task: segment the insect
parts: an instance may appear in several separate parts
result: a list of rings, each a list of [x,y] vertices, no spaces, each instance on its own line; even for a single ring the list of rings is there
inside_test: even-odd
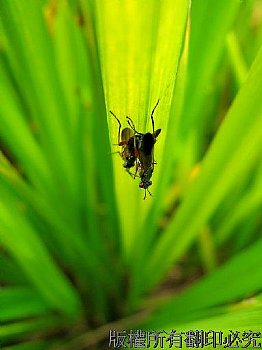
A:
[[[118,134],[118,145],[123,147],[122,148],[122,152],[120,154],[124,162],[123,167],[127,169],[130,174],[129,169],[134,166],[138,155],[136,151],[135,144],[135,140],[136,136],[134,134],[133,130],[127,127],[127,128],[122,129],[122,126],[120,121],[114,113],[110,110],[109,112],[114,116],[117,121],[119,125]]]
[[[159,103],[159,99],[151,112],[151,117],[153,133],[148,132],[148,133],[143,134],[136,131],[134,124],[131,118],[126,117],[129,125],[134,132],[135,138],[134,145],[135,153],[137,153],[138,158],[139,162],[137,163],[135,175],[136,177],[136,173],[139,172],[139,176],[141,181],[139,187],[145,190],[144,200],[146,197],[146,191],[151,195],[150,190],[149,192],[148,187],[152,185],[151,179],[154,169],[154,165],[156,164],[154,160],[154,145],[158,136],[160,135],[161,129],[155,130],[154,123],[154,119],[153,117],[155,110]]]

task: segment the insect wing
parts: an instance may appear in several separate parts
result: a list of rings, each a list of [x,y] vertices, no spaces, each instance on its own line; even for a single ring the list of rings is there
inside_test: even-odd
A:
[[[121,141],[124,142],[128,142],[130,138],[134,136],[134,133],[132,129],[130,128],[124,128],[121,133]]]
[[[156,129],[158,130],[154,131],[153,135],[155,139],[158,137],[161,131],[161,129]]]
[[[133,130],[130,128],[124,128],[121,133],[121,140],[120,145],[122,145],[123,146],[122,157],[124,161],[124,165],[123,163],[124,168],[130,169],[130,168],[134,166],[136,158],[135,153],[134,140],[135,138]]]
[[[149,133],[147,133],[143,135],[142,141],[140,147],[140,151],[146,156],[150,156],[152,152],[154,146],[154,142],[155,143],[153,134]]]

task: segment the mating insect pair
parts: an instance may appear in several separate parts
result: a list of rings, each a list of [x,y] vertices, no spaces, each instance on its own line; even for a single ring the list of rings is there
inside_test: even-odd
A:
[[[131,175],[130,170],[135,164],[136,166],[134,177],[136,177],[137,171],[141,181],[139,187],[145,190],[144,200],[146,197],[146,190],[151,196],[151,194],[148,188],[152,183],[151,179],[154,169],[154,165],[156,164],[154,160],[154,145],[158,136],[162,130],[160,129],[154,130],[154,120],[153,116],[156,108],[159,102],[159,99],[152,111],[151,116],[152,125],[153,133],[148,132],[144,134],[137,131],[133,122],[130,117],[126,117],[128,123],[130,127],[124,128],[121,133],[122,126],[120,121],[112,111],[109,112],[115,117],[118,122],[119,126],[118,135],[118,145],[122,147],[122,151],[120,154],[124,161],[123,165]]]

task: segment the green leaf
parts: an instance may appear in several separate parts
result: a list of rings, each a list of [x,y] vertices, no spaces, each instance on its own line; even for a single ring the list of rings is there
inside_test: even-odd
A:
[[[155,126],[163,130],[159,137],[155,150],[155,159],[161,159],[166,138],[170,107],[183,40],[187,18],[188,4],[186,0],[167,1],[161,2],[157,1],[133,2],[126,1],[120,2],[114,0],[106,2],[96,1],[96,23],[98,34],[98,39],[106,101],[108,111],[112,110],[119,118],[123,127],[128,126],[125,117],[130,115],[138,131],[144,132],[152,129],[150,114],[158,99],[161,99],[155,113]],[[145,234],[141,228],[146,213],[151,204],[151,199],[143,201],[143,192],[139,189],[137,181],[133,181],[131,177],[125,172],[119,156],[114,154],[115,187],[117,195],[118,207],[122,230],[122,239],[123,251],[127,259],[132,263],[133,257],[133,246],[141,234]],[[108,114],[111,144],[118,144],[118,125],[115,119]],[[159,170],[156,166],[156,170],[152,182],[157,183],[157,174]],[[172,41],[168,41],[168,34],[174,32]],[[113,145],[112,152],[118,151],[117,147]],[[112,36],[114,41],[112,46]]]
[[[230,109],[226,118],[215,138],[203,162],[201,172],[199,178],[193,183],[176,215],[152,252],[150,259],[146,267],[146,276],[148,276],[148,282],[147,287],[154,285],[180,256],[191,243],[196,236],[203,225],[210,217],[228,191],[234,184],[237,174],[248,171],[261,150],[262,122],[262,114],[261,105],[259,102],[262,94],[261,85],[258,78],[262,72],[262,51],[260,51],[254,63],[247,79]]]
[[[124,329],[141,323],[140,308],[144,316],[154,310],[145,325],[159,329],[172,327],[184,331],[189,327],[235,328],[261,327],[261,296],[253,297],[236,304],[232,304],[261,290],[261,194],[262,84],[262,51],[257,54],[261,41],[261,9],[258,1],[172,0],[107,0],[43,0],[0,0],[0,93],[3,98],[0,105],[0,199],[1,283],[0,302],[3,306],[1,316],[0,341],[8,350],[87,346],[84,339],[97,349],[105,346],[100,340],[108,335],[108,328]],[[139,132],[152,132],[151,113],[159,98],[159,103],[154,114],[155,128],[162,128],[154,148],[155,167],[152,179],[152,195],[143,200],[144,191],[139,188],[139,176],[135,180],[124,170],[121,157],[109,153],[123,150],[118,144],[118,123],[108,111],[113,111],[120,119],[123,127],[127,127],[126,114],[131,118]]]
[[[0,279],[1,283],[11,285],[25,285],[26,283],[26,279],[22,271],[18,265],[13,261],[13,259],[7,257],[1,254],[0,255],[0,267],[1,265],[0,274]]]
[[[25,318],[40,315],[49,312],[49,307],[47,303],[39,296],[35,290],[29,288],[21,287],[14,287],[12,288],[0,288],[0,301],[1,309],[0,318],[0,322],[5,322],[10,321],[17,320],[21,318]]]
[[[0,205],[0,218],[1,222],[0,239],[2,243],[10,252],[21,267],[27,276],[51,306],[57,308],[66,313],[73,314],[79,313],[80,303],[79,298],[74,289],[66,279],[53,261],[50,255],[32,227],[25,219],[19,211],[15,202],[8,194],[4,192],[2,187],[2,196],[5,195],[5,201],[3,204],[3,196]],[[13,219],[14,214],[16,218],[15,222]]]
[[[262,262],[262,257],[260,253],[262,246],[262,241],[260,240],[247,249],[232,258],[222,266],[218,268],[211,274],[203,278],[171,301],[158,310],[154,318],[157,324],[163,323],[167,320],[174,322],[178,322],[192,313],[202,310],[225,304],[252,294],[262,289],[262,271],[258,268]],[[232,284],[227,282],[232,280]]]
[[[191,330],[195,331],[197,330],[206,332],[213,331],[218,332],[222,332],[222,340],[226,340],[226,335],[231,334],[230,330],[239,335],[241,342],[239,342],[239,347],[244,347],[245,345],[253,349],[261,343],[261,338],[256,338],[256,345],[254,348],[252,339],[250,343],[252,344],[248,345],[248,339],[242,341],[242,336],[243,332],[247,332],[251,331],[256,332],[260,332],[262,324],[261,319],[261,311],[262,313],[261,301],[259,304],[253,307],[243,307],[243,310],[232,310],[226,314],[207,318],[193,322],[188,322],[180,324],[172,323],[162,324],[161,328],[170,333],[174,329],[178,332],[187,332]],[[169,349],[169,342],[165,342],[165,338],[163,347],[158,346],[154,348],[159,349]],[[221,349],[225,349],[226,343],[223,344],[217,345],[216,344],[216,348]],[[205,348],[209,349],[213,349],[215,346],[211,343],[210,345],[206,345]],[[183,333],[182,339],[186,340],[186,336]],[[212,332],[209,339],[212,340]],[[153,347],[148,347],[153,349]],[[230,338],[233,340],[233,337]],[[201,343],[198,345],[201,346]]]
[[[186,93],[183,113],[185,122],[183,124],[183,132],[187,134],[201,131],[199,129],[205,127],[205,119],[200,116],[204,107],[204,102],[207,101],[208,94],[214,73],[224,49],[226,36],[229,30],[232,25],[240,5],[240,1],[234,0],[229,2],[225,0],[219,1],[212,0],[207,2],[203,0],[192,2],[191,17],[191,22],[189,46],[188,71]],[[202,124],[199,125],[200,120]]]
[[[13,323],[10,323],[5,325],[1,325],[0,332],[0,336],[1,346],[10,341],[14,341],[26,335],[31,335],[37,332],[51,330],[56,328],[60,329],[63,325],[62,321],[54,317],[50,317],[45,318],[41,318],[32,320]]]
[[[253,186],[248,186],[248,192],[244,193],[232,209],[230,213],[224,220],[218,228],[216,234],[216,239],[219,245],[223,243],[230,238],[230,237],[234,232],[233,228],[242,223],[246,221],[251,215],[255,213],[255,218],[257,210],[259,212],[261,207],[262,201],[262,192],[256,189],[261,188],[262,184],[262,167],[261,164],[257,171],[256,176],[252,185]]]

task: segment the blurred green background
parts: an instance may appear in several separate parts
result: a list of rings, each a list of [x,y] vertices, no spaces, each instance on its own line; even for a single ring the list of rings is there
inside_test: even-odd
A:
[[[244,331],[262,332],[262,215],[262,50],[262,0],[143,0],[0,0],[0,284],[0,348],[8,350],[57,350],[106,349],[109,345],[109,330],[193,330],[240,331],[240,338]],[[132,179],[123,167],[123,160],[115,152],[122,151],[118,144],[118,123],[109,113],[111,109],[126,127],[126,116],[130,116],[139,132],[152,132],[150,114],[158,99],[159,104],[155,112],[155,128],[163,129],[155,145],[155,166],[150,189],[152,195],[143,200],[144,192],[139,186],[139,179]],[[169,348],[166,341],[163,348]]]

